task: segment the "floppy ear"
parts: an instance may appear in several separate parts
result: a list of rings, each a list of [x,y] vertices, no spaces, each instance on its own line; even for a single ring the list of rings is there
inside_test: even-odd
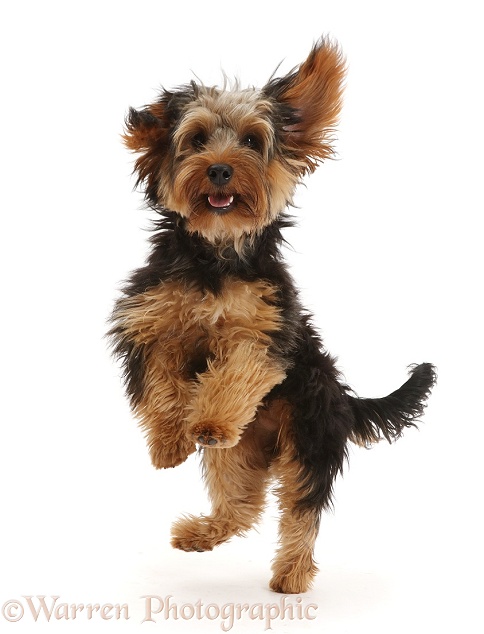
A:
[[[145,198],[152,203],[156,205],[159,176],[162,160],[166,154],[169,143],[169,131],[170,127],[165,116],[166,104],[163,99],[156,103],[139,110],[131,108],[126,118],[123,138],[126,146],[131,150],[139,154],[136,160],[134,170],[138,174],[136,186],[144,182],[145,188]]]
[[[334,127],[337,123],[342,103],[343,83],[346,71],[345,60],[338,45],[322,38],[314,46],[305,62],[284,77],[271,80],[263,90],[264,94],[279,103],[281,115],[281,127],[280,132],[285,149],[292,158],[291,162],[303,173],[314,171],[320,161],[331,157],[334,153],[332,146]]]

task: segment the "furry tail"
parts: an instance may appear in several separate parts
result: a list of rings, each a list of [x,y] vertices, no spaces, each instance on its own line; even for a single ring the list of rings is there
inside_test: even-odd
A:
[[[425,403],[437,378],[435,367],[429,363],[410,366],[410,378],[398,389],[386,397],[372,399],[349,396],[349,403],[354,415],[354,428],[350,439],[360,445],[367,446],[384,438],[389,442],[398,439],[405,428],[415,426],[425,407]]]

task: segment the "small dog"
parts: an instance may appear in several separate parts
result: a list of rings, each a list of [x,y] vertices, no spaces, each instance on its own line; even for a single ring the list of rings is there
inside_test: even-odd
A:
[[[343,470],[348,440],[365,446],[384,438],[390,442],[419,419],[437,374],[430,363],[412,366],[409,380],[389,396],[377,399],[357,398],[340,379],[334,360],[325,350],[298,298],[298,293],[280,255],[281,230],[291,224],[285,212],[298,182],[332,154],[333,131],[340,112],[345,62],[339,46],[324,37],[315,44],[305,62],[282,78],[271,78],[263,89],[221,89],[192,83],[171,91],[163,91],[156,102],[139,110],[129,109],[124,137],[127,147],[138,154],[135,167],[149,205],[160,214],[146,266],[133,273],[113,311],[111,335],[115,355],[122,361],[127,393],[145,434],[155,468],[176,467],[199,447],[203,449],[203,471],[213,508],[210,516],[185,516],[172,526],[172,546],[187,551],[208,551],[235,535],[243,535],[261,518],[267,486],[275,478],[280,509],[280,545],[273,563],[272,591],[296,594],[307,591],[317,571],[312,554],[322,511],[331,505],[334,478]]]

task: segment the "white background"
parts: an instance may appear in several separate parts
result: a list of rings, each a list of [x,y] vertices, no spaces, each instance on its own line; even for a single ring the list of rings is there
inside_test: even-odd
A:
[[[1,17],[1,297],[0,604],[28,595],[59,595],[62,603],[129,603],[129,622],[97,619],[34,623],[28,613],[14,625],[0,616],[0,629],[7,632],[106,631],[220,632],[220,621],[166,620],[143,624],[142,594],[171,595],[176,603],[271,603],[280,599],[267,588],[276,538],[276,509],[270,507],[259,530],[208,553],[185,554],[169,548],[170,522],[182,513],[208,511],[196,456],[174,471],[156,472],[150,465],[144,442],[123,396],[119,374],[102,337],[121,280],[146,257],[148,217],[138,193],[133,193],[132,160],[119,140],[126,108],[151,102],[161,84],[170,88],[190,80],[193,72],[209,84],[222,81],[221,68],[247,85],[262,85],[282,59],[281,74],[302,61],[320,34],[328,33],[341,42],[349,62],[346,96],[337,142],[338,159],[319,168],[297,195],[299,227],[286,233],[295,250],[286,253],[304,299],[347,381],[363,396],[383,396],[405,381],[407,364],[428,360],[438,365],[439,379],[420,431],[411,430],[394,446],[382,444],[369,451],[352,448],[350,467],[336,485],[336,512],[324,516],[316,552],[321,571],[302,603],[317,603],[316,620],[274,622],[273,632],[377,633],[482,632],[482,407],[482,177],[483,160],[482,38],[477,2],[278,2],[86,2],[9,2]],[[232,630],[263,632],[265,623],[244,618]]]

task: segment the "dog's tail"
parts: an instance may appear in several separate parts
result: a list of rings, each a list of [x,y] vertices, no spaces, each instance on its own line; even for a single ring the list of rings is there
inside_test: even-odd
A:
[[[349,402],[354,418],[354,427],[350,439],[357,444],[367,446],[384,438],[389,442],[398,439],[405,428],[415,426],[425,407],[426,401],[437,378],[435,367],[429,363],[410,366],[410,378],[398,389],[386,397],[372,399],[349,396]]]

